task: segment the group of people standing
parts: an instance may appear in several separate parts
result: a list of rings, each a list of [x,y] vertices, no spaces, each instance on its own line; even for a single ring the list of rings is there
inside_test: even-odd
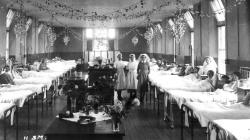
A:
[[[137,91],[139,93],[140,101],[142,104],[144,102],[144,98],[145,94],[148,90],[148,75],[150,72],[149,58],[148,57],[146,54],[141,54],[139,57],[139,64],[136,60],[136,58],[134,54],[130,54],[129,57],[129,61],[126,65],[122,59],[122,54],[118,54],[117,56],[117,60],[114,64],[114,66],[117,70],[116,90],[117,90],[118,100],[122,100],[121,92],[124,90],[127,90],[130,94],[130,98],[134,99],[137,95]]]

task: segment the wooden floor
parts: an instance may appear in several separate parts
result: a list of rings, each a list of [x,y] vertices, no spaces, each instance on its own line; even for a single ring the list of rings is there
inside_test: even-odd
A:
[[[157,110],[153,108],[153,105],[148,102],[142,106],[139,107],[131,111],[127,118],[123,122],[126,130],[124,140],[180,140],[180,126],[179,113],[177,108],[175,109],[177,113],[176,115],[176,125],[174,129],[171,129],[166,121],[163,120],[163,113],[162,108],[159,115],[157,115]],[[54,117],[66,106],[66,100],[64,96],[56,97],[55,104],[51,109],[50,106],[46,112],[46,109],[42,117],[41,114],[41,105],[39,108],[39,128],[37,131],[35,128],[35,109],[31,109],[31,128],[29,131],[27,128],[27,112],[26,108],[20,111],[20,118],[19,122],[20,127],[19,140],[23,140],[25,136],[29,136],[29,140],[30,140],[33,135],[43,135],[46,130],[53,120],[57,118]],[[206,140],[205,130],[197,129],[195,131],[195,140]],[[14,128],[9,127],[7,134],[7,140],[15,140],[15,132]],[[186,128],[184,135],[185,140],[190,140],[190,134]],[[0,123],[0,140],[4,139],[3,138],[3,125],[4,124]]]

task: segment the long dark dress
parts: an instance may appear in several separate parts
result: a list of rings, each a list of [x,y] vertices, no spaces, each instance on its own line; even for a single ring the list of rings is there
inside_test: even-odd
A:
[[[139,93],[143,92],[147,92],[148,90],[148,75],[150,71],[150,66],[148,62],[142,63],[143,62],[139,62],[137,70],[138,76],[138,91]]]

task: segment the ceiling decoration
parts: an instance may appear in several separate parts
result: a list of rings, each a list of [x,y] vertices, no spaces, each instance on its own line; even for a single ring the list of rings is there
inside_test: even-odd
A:
[[[51,26],[47,26],[46,32],[48,37],[49,46],[52,47],[53,46],[55,41],[57,37],[56,33],[54,32],[54,28]]]
[[[187,24],[186,20],[184,16],[185,12],[184,12],[180,10],[179,10],[173,18],[169,20],[168,28],[171,32],[173,36],[176,40],[179,43],[186,30],[186,24]]]
[[[138,1],[130,0],[101,0],[103,1],[95,0],[45,0],[23,0],[25,9],[27,15],[37,17],[41,21],[49,21],[49,17],[52,15],[60,21],[66,25],[70,27],[94,27],[98,26],[119,27],[129,27],[140,24],[142,24],[138,26],[145,26],[145,23],[143,21],[147,20],[148,15],[153,22],[158,22],[167,17],[172,15],[175,13],[177,4],[182,6],[185,9],[191,8],[193,4],[198,2],[201,0],[136,0]],[[7,5],[8,8],[17,9],[18,5],[17,1],[21,0],[1,0],[3,4]],[[58,26],[63,26],[56,23],[54,24]]]
[[[15,20],[14,31],[16,35],[17,36],[21,37],[21,36],[25,35],[26,31],[26,23],[27,19],[24,12],[23,11],[23,7],[24,7],[23,3],[19,1],[20,3],[19,2],[20,7],[19,12],[18,11],[16,15],[15,13],[16,17],[15,15]]]

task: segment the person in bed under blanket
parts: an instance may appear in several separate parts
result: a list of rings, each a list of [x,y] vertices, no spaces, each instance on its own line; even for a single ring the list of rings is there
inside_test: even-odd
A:
[[[210,70],[207,72],[208,78],[204,80],[201,80],[199,83],[200,88],[203,88],[210,89],[210,92],[212,92],[216,89],[216,85],[214,85],[213,76],[214,78],[214,72],[211,70]]]
[[[13,77],[10,71],[10,67],[9,66],[5,66],[4,69],[4,74],[3,72],[0,76],[0,84],[10,84],[14,85],[15,84],[13,80]]]
[[[239,85],[240,73],[238,72],[233,72],[231,79],[231,82],[227,84],[224,84],[223,89],[227,91],[237,91],[237,89]]]

